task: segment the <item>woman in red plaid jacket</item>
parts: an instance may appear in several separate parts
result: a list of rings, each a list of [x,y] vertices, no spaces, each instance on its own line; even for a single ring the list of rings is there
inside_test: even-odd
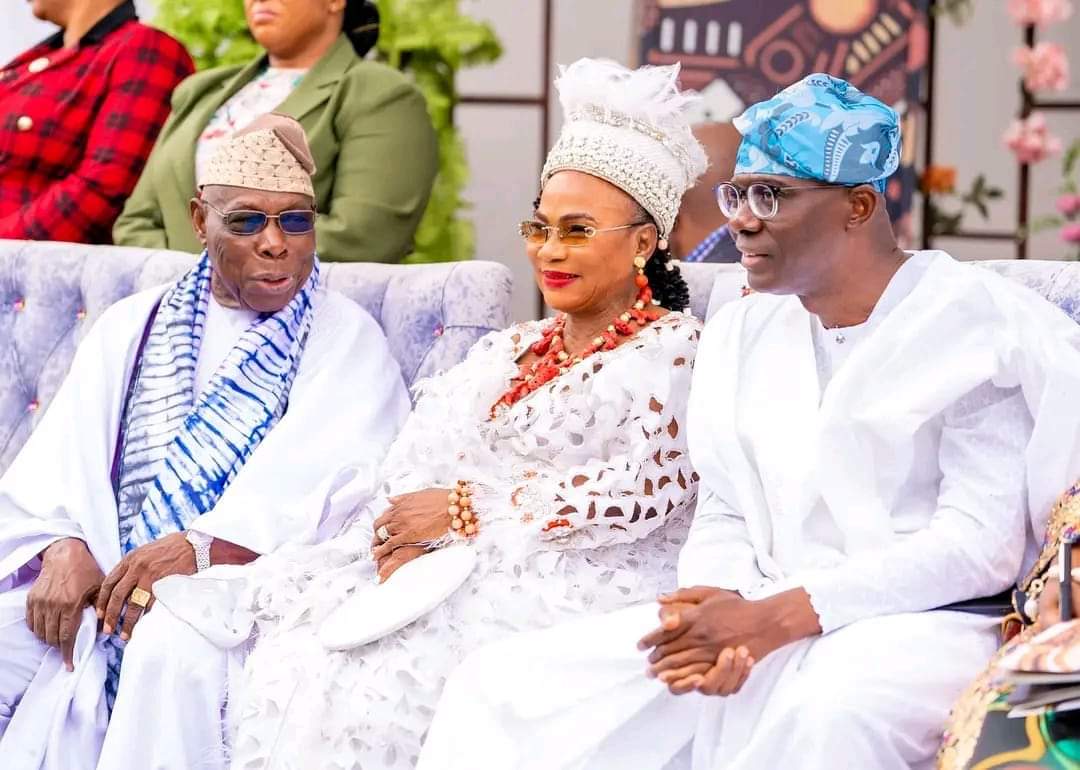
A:
[[[34,15],[61,26],[61,30],[0,69],[0,238],[110,243],[113,223],[135,185],[158,134],[169,113],[171,93],[178,83],[194,71],[192,60],[182,45],[168,35],[138,22],[132,0],[32,0]]]

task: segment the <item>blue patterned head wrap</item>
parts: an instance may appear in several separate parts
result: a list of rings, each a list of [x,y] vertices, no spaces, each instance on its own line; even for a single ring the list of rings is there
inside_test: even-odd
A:
[[[844,80],[816,72],[788,87],[772,98],[750,107],[733,122],[743,137],[737,156],[735,174],[764,174],[790,176],[843,185],[872,184],[880,192],[884,192],[886,180],[898,168],[901,145],[899,114],[879,100],[863,93]]]

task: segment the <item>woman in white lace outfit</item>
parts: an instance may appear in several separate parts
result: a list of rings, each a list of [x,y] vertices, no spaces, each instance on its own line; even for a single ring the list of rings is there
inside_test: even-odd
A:
[[[408,768],[414,765],[446,677],[471,650],[516,631],[545,627],[585,613],[600,613],[650,599],[673,586],[676,557],[687,530],[698,483],[687,454],[685,412],[700,322],[685,313],[688,291],[665,243],[682,194],[704,168],[704,156],[683,115],[690,98],[675,87],[676,68],[630,70],[586,59],[565,70],[559,84],[570,121],[546,164],[533,218],[519,225],[540,287],[548,304],[561,313],[555,319],[525,323],[481,339],[461,364],[417,386],[416,407],[383,464],[383,483],[340,536],[321,545],[264,557],[248,569],[239,609],[224,624],[255,625],[256,641],[241,673],[230,677],[229,721],[233,768]],[[377,641],[345,652],[328,652],[317,639],[320,622],[347,596],[371,587],[433,546],[475,547],[479,562],[466,582],[432,613]],[[469,487],[477,532],[470,537],[450,506],[462,481]],[[604,157],[588,135],[620,150]],[[165,590],[158,600],[186,617]],[[614,114],[588,109],[585,98],[611,108]]]

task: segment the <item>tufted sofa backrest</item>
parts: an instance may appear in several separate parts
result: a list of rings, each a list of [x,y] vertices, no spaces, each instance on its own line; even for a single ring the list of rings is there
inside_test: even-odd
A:
[[[91,324],[109,305],[130,294],[175,280],[194,263],[194,256],[177,252],[71,244],[0,240],[0,474],[10,464],[64,378],[77,345]],[[511,274],[505,265],[478,261],[430,265],[324,264],[327,285],[358,302],[382,325],[407,385],[458,363],[474,342],[489,331],[504,328],[510,323]]]

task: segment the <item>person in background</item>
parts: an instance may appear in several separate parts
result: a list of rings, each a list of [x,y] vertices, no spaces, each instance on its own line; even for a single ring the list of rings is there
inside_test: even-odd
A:
[[[741,257],[724,215],[717,204],[716,186],[731,179],[741,136],[731,123],[701,123],[693,127],[694,135],[705,149],[709,162],[708,170],[684,196],[671,238],[672,254],[685,262],[737,263]]]
[[[212,69],[191,77],[174,92],[171,115],[137,185],[114,228],[116,244],[197,252],[201,248],[190,227],[188,203],[217,146],[261,115],[275,111],[296,118],[306,131],[317,169],[314,180],[320,258],[329,261],[399,261],[411,250],[413,235],[426,206],[437,167],[437,143],[422,95],[399,71],[361,58],[374,43],[372,24],[377,17],[371,5],[360,0],[244,0],[248,26],[265,53],[247,65]]]
[[[155,140],[168,115],[170,93],[195,67],[183,46],[167,34],[139,23],[132,0],[31,0],[33,15],[62,29],[0,68],[0,238],[109,243],[112,225],[138,179]]]

